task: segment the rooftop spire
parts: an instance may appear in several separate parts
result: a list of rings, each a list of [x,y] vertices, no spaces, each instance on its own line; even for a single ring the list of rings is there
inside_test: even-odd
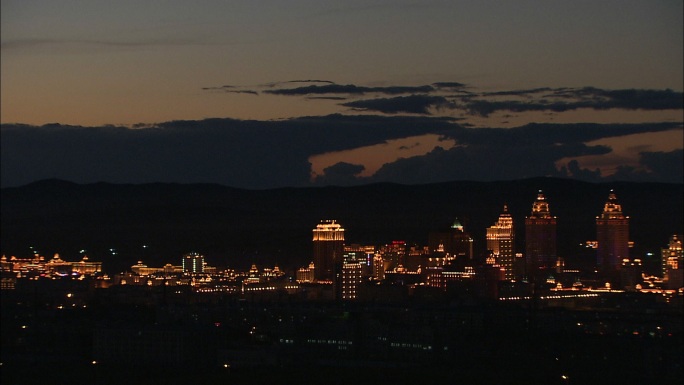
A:
[[[453,225],[452,223],[451,228],[461,230],[463,230],[463,226],[460,222],[458,218],[456,217],[454,220]]]
[[[604,205],[604,209],[601,216],[606,219],[613,219],[624,218],[621,207],[613,190],[611,189],[609,194],[608,199]]]
[[[532,210],[531,217],[536,218],[551,218],[551,216],[548,202],[547,202],[542,190],[539,190],[538,195],[533,205]]]

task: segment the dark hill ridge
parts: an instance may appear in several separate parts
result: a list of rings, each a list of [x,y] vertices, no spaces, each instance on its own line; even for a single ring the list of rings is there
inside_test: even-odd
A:
[[[1,189],[2,254],[26,256],[31,245],[48,257],[57,251],[70,261],[78,258],[78,250],[87,248],[92,258],[104,260],[106,269],[123,269],[142,258],[150,266],[168,262],[179,263],[182,253],[194,250],[206,254],[210,264],[235,267],[253,263],[278,263],[283,267],[292,267],[306,263],[311,259],[311,231],[321,219],[336,219],[345,227],[348,243],[382,244],[398,239],[425,245],[429,231],[446,230],[457,216],[474,237],[476,250],[483,251],[485,228],[494,224],[505,203],[514,217],[519,252],[524,248],[524,217],[529,214],[538,190],[543,190],[550,204],[552,214],[558,217],[559,253],[569,257],[586,252],[578,244],[595,237],[595,218],[602,210],[610,189],[614,189],[626,215],[631,216],[630,229],[631,237],[636,243],[635,256],[650,251],[656,253],[666,244],[671,234],[683,232],[683,184],[633,183],[592,184],[568,179],[537,178],[516,181],[480,182],[463,181],[423,185],[378,184],[350,187],[287,188],[267,190],[244,190],[212,184],[160,184],[122,185],[103,183],[81,185],[57,180],[47,180],[20,187]],[[109,255],[109,247],[119,251],[116,257]]]

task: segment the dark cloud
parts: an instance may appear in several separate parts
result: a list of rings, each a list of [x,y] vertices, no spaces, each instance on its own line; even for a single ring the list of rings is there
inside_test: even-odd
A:
[[[340,101],[347,100],[347,98],[346,97],[336,96],[313,96],[305,98],[308,100],[331,100]]]
[[[501,91],[495,92],[487,92],[482,95],[489,96],[525,96],[539,93],[547,91],[551,91],[553,89],[546,87],[542,87],[544,88],[539,88],[520,90]]]
[[[439,118],[399,118],[376,116],[353,116],[332,115],[299,118],[279,121],[257,121],[226,119],[209,119],[197,121],[174,121],[133,129],[121,127],[86,127],[55,125],[36,126],[18,125],[1,125],[0,175],[3,186],[16,186],[42,179],[57,178],[82,183],[105,181],[117,183],[171,182],[186,183],[219,183],[230,186],[250,188],[265,188],[308,185],[310,181],[311,166],[308,160],[311,155],[383,143],[388,140],[434,132],[441,132],[455,127],[451,120]]]
[[[372,87],[358,86],[350,84],[346,85],[333,84],[323,85],[324,86],[315,85],[293,88],[269,90],[263,92],[278,95],[296,96],[309,95],[332,94],[344,94],[359,95],[371,93],[388,94],[426,93],[434,91],[433,87],[427,85],[423,86],[401,86],[379,87]]]
[[[678,109],[684,108],[684,98],[682,92],[676,92],[670,89],[664,90],[645,90],[628,89],[624,90],[598,90],[597,94],[608,99],[605,106],[596,108],[620,108],[633,110],[636,109],[657,110]]]
[[[335,84],[334,82],[327,80],[310,79],[306,80],[292,80],[284,82],[285,83],[320,83]]]
[[[661,90],[634,89],[608,90],[591,87],[577,88],[556,88],[544,87],[514,90],[503,90],[491,92],[478,92],[470,86],[467,91],[465,84],[457,82],[436,82],[431,85],[411,86],[398,85],[378,87],[361,86],[352,84],[337,84],[328,80],[309,79],[277,82],[267,84],[261,92],[274,95],[289,96],[307,96],[307,100],[325,99],[332,100],[352,100],[342,106],[388,114],[405,113],[429,114],[431,108],[464,110],[467,114],[485,117],[500,111],[521,113],[533,111],[541,111],[559,113],[581,109],[605,110],[612,109],[635,110],[671,110],[684,108],[684,94],[669,89]],[[226,92],[257,94],[258,90],[237,88],[233,86],[205,87],[204,90],[218,90]],[[401,95],[401,97],[372,99],[357,99],[369,94],[384,95]],[[298,87],[290,87],[290,84],[308,84]]]
[[[503,180],[545,176],[566,177],[595,182],[614,180],[682,182],[682,150],[669,153],[641,153],[642,172],[624,167],[615,175],[604,175],[601,170],[581,168],[576,159],[557,170],[557,162],[565,158],[608,154],[613,150],[606,146],[589,146],[584,143],[600,138],[659,131],[681,128],[680,124],[661,123],[657,124],[532,124],[511,129],[456,128],[445,134],[455,139],[459,146],[449,149],[438,147],[426,155],[402,159],[385,165],[370,178],[365,178],[366,182],[396,181],[400,180],[404,183],[422,183],[455,180]]]
[[[466,84],[455,82],[435,82],[437,83],[432,83],[433,86],[437,88],[458,89],[466,87]]]
[[[593,88],[585,88],[581,89],[564,89],[553,92],[550,96],[572,101],[559,100],[559,101],[542,98],[526,101],[510,100],[504,101],[481,99],[468,100],[465,107],[468,112],[475,115],[487,116],[494,112],[501,111],[523,112],[532,111],[547,111],[562,112],[586,108],[598,110],[616,109],[635,110],[661,110],[680,109],[684,108],[684,98],[682,93],[669,90],[637,90],[633,89],[619,90],[604,90]],[[489,93],[486,96],[519,95],[529,96],[544,89],[508,91]]]
[[[195,121],[174,121],[151,125],[143,124],[130,128],[109,126],[84,127],[53,124],[41,126],[1,124],[0,175],[3,187],[22,185],[41,179],[57,178],[82,183],[102,181],[121,183],[172,182],[181,183],[215,183],[244,188],[268,188],[311,185],[310,156],[383,143],[389,140],[431,133],[455,140],[458,146],[450,149],[437,148],[425,155],[403,159],[384,165],[373,177],[359,177],[364,166],[351,163],[340,163],[330,167],[315,182],[319,184],[347,184],[386,181],[401,183],[423,183],[462,179],[481,180],[513,179],[538,176],[561,176],[583,179],[607,180],[600,170],[587,170],[572,161],[559,171],[555,165],[560,159],[609,153],[611,149],[604,146],[589,146],[584,143],[602,138],[682,128],[680,123],[633,124],[531,124],[514,128],[469,128],[455,123],[455,119],[420,116],[350,116],[337,114],[273,121],[210,119]],[[620,168],[616,177],[658,181],[681,180],[682,150],[670,153],[646,152],[641,153],[641,168]]]
[[[202,90],[211,91],[216,91],[228,93],[245,94],[246,94],[258,95],[258,92],[254,90],[246,89],[240,89],[236,86],[228,85],[222,85],[224,86],[216,87],[203,87]]]
[[[246,94],[259,95],[257,91],[249,90],[228,90],[225,92],[230,93]]]
[[[560,176],[569,177],[585,181],[592,182],[597,182],[601,181],[601,170],[597,169],[591,170],[587,168],[583,169],[580,166],[578,160],[572,160],[567,163],[567,165],[562,167],[559,172]]]
[[[515,112],[538,111],[552,110],[555,111],[566,111],[573,108],[568,107],[569,103],[559,103],[551,104],[533,103],[517,101],[500,101],[478,100],[469,101],[465,106],[465,108],[469,114],[482,116],[485,117],[497,111],[510,111]]]
[[[562,88],[556,89],[547,95],[549,97],[573,100],[577,102],[584,102],[595,103],[600,106],[602,102],[606,106],[598,108],[649,109],[653,110],[676,109],[682,109],[684,106],[683,94],[670,89],[660,90],[638,89],[607,90],[591,87],[585,87],[583,88]]]
[[[359,100],[342,104],[344,106],[360,110],[375,111],[390,114],[402,113],[429,114],[431,109],[453,108],[454,105],[445,98],[440,96],[414,95],[389,98],[383,98]]]
[[[301,80],[291,80],[279,81],[263,84],[262,86],[270,88],[275,88],[298,83],[308,83],[331,84],[335,84],[333,81],[316,79],[303,79]]]
[[[366,169],[363,165],[356,164],[352,164],[345,162],[339,162],[324,169],[324,174],[316,177],[314,183],[328,185],[337,185],[341,186],[357,184],[359,180],[358,180],[357,176]]]
[[[395,181],[400,180],[410,184],[448,181],[453,180],[507,180],[543,176],[560,176],[555,164],[556,161],[568,156],[593,155],[598,155],[610,152],[609,148],[602,146],[589,146],[579,143],[540,146],[536,145],[515,145],[505,144],[495,141],[494,145],[481,145],[459,146],[447,150],[441,147],[437,147],[426,155],[402,159],[385,165],[368,180],[375,182]]]
[[[616,180],[639,181],[653,181],[675,183],[684,183],[684,150],[680,149],[669,152],[644,152],[640,153],[640,168],[628,167],[620,167],[612,178]]]
[[[448,131],[444,134],[454,139],[459,143],[473,145],[506,146],[546,146],[559,144],[578,143],[593,141],[601,138],[614,137],[642,133],[659,132],[682,128],[682,123],[664,123],[630,124],[612,124],[580,123],[570,124],[532,123],[512,129],[490,128],[479,128],[473,129],[461,128]]]

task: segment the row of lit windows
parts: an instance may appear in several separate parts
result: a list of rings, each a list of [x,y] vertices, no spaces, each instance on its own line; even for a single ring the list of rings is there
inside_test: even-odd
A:
[[[430,345],[425,345],[413,343],[414,344],[408,343],[404,343],[392,342],[391,344],[390,342],[390,347],[410,348],[417,349],[415,348],[426,350],[432,350],[432,346]]]
[[[307,343],[311,344],[315,344],[342,345],[352,345],[353,341],[342,340],[322,339],[307,339]]]
[[[541,299],[552,299],[575,298],[580,298],[597,297],[600,295],[592,292],[588,294],[583,294],[561,295],[544,296],[538,297]],[[515,297],[503,297],[498,300],[505,301],[528,300],[532,298],[528,296],[519,297],[521,296],[517,296]]]

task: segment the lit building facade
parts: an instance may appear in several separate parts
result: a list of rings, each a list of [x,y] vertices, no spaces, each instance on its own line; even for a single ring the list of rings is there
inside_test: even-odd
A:
[[[8,261],[4,255],[2,258],[2,270],[24,275],[29,274],[42,274],[45,276],[61,276],[80,275],[84,276],[95,275],[102,272],[102,262],[98,261],[91,261],[85,254],[79,262],[70,262],[62,260],[58,254],[54,254],[53,258],[46,262],[44,257],[36,253],[33,258],[17,258],[12,255]]]
[[[394,240],[390,244],[386,244],[380,247],[379,254],[381,253],[384,264],[384,269],[387,271],[396,269],[404,265],[407,251],[407,245],[405,241],[401,240]]]
[[[333,280],[335,277],[335,264],[341,265],[344,251],[344,228],[334,220],[325,220],[320,222],[313,231],[313,260],[315,267],[314,274],[315,280]]]
[[[381,254],[376,254],[373,258],[373,278],[374,280],[381,281],[385,279],[385,268],[384,261]]]
[[[343,262],[346,263],[359,263],[362,268],[362,274],[364,277],[368,277],[372,275],[373,262],[373,258],[375,254],[375,247],[372,245],[367,245],[354,244],[350,245],[344,245]]]
[[[671,289],[677,289],[684,286],[684,278],[683,274],[684,270],[684,258],[682,247],[682,235],[673,235],[670,239],[668,248],[661,249],[663,276],[666,288]]]
[[[611,190],[603,211],[600,216],[596,216],[597,242],[597,267],[604,273],[609,274],[618,271],[621,267],[623,259],[629,259],[629,218],[623,214],[621,205],[618,202],[615,193]]]
[[[495,224],[487,229],[486,236],[487,249],[491,252],[496,264],[500,266],[505,272],[505,280],[512,280],[515,278],[514,271],[514,261],[515,257],[514,246],[515,241],[513,220],[508,210],[507,205],[504,205],[503,211]]]
[[[357,297],[358,288],[362,281],[362,265],[359,263],[344,263],[342,267],[341,278],[341,294],[340,298],[343,300],[355,300]]]
[[[72,263],[72,271],[79,274],[86,275],[91,275],[102,272],[102,262],[96,261],[90,261],[88,257],[84,255],[81,261]]]
[[[556,217],[552,216],[549,209],[549,205],[542,191],[539,191],[537,198],[533,204],[531,215],[525,218],[525,254],[527,271],[528,275],[532,275],[536,271],[540,269],[549,269],[555,266],[557,257],[556,240],[557,231],[556,228]]]
[[[243,281],[246,284],[257,284],[261,282],[261,275],[256,265],[257,264],[252,264],[248,273],[248,277]]]
[[[139,262],[135,265],[131,266],[131,271],[135,274],[142,276],[153,275],[162,275],[166,276],[173,275],[178,275],[183,273],[183,266],[174,266],[170,264],[166,264],[162,267],[149,267],[141,261],[137,261]]]
[[[311,262],[308,267],[303,267],[298,269],[296,274],[296,278],[297,282],[302,283],[312,283],[314,280],[314,276],[315,266],[313,262]]]
[[[183,256],[182,263],[183,272],[188,273],[195,274],[204,273],[204,256],[201,255],[195,252],[191,252]]]
[[[445,288],[445,282],[443,276],[443,267],[427,267],[421,270],[421,272],[424,277],[423,279],[426,285],[431,287],[440,288]]]
[[[71,275],[73,268],[73,263],[64,261],[60,258],[59,254],[55,253],[52,259],[49,260],[46,264],[46,270],[52,272],[56,273],[57,275],[61,275],[65,274],[67,275]]]

